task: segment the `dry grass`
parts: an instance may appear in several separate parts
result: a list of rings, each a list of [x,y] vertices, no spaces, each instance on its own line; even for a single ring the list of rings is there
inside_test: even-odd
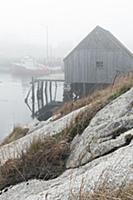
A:
[[[93,200],[133,200],[133,184],[129,184],[129,185],[122,187],[120,187],[120,188],[116,190],[112,190],[106,187],[107,188],[101,188],[101,187],[96,190],[98,191],[93,191],[95,192],[89,195],[88,196],[86,199]],[[85,200],[85,199],[81,199],[81,200]]]
[[[14,159],[8,160],[4,165],[0,167],[0,190],[1,190],[11,185],[14,185],[23,181],[27,181],[27,180],[36,178],[37,179],[43,179],[45,180],[52,179],[60,175],[65,169],[65,163],[66,159],[69,154],[69,146],[70,145],[65,142],[61,141],[58,141],[54,138],[50,137],[42,140],[41,139],[35,140],[32,141],[30,148],[25,151],[27,152],[22,152],[21,157]]]
[[[133,200],[133,183],[131,183],[124,186],[122,186],[118,189],[113,189],[109,188],[107,184],[102,185],[95,189],[94,190],[93,192],[85,192],[84,188],[84,184],[83,186],[81,185],[80,189],[78,194],[74,193],[75,192],[70,191],[70,195],[69,200]]]
[[[92,104],[96,104],[100,102],[104,102],[108,100],[108,102],[116,98],[128,90],[133,86],[133,74],[131,71],[130,73],[123,75],[119,76],[115,79],[113,84],[109,86],[104,89],[98,90],[93,93],[90,95],[86,97],[81,99],[74,102],[73,101],[65,103],[56,113],[56,114],[60,114],[60,118],[61,117],[75,110],[84,106]]]
[[[29,130],[28,128],[24,128],[17,126],[19,127],[14,127],[13,131],[7,136],[1,144],[1,146],[7,144],[11,143],[12,142],[25,136]]]

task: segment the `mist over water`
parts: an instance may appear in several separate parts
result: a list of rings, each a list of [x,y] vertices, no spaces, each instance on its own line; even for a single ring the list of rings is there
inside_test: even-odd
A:
[[[24,100],[25,97],[30,85],[29,86],[30,79],[22,79],[18,78],[6,73],[0,73],[0,140],[10,133],[14,126],[18,125],[22,125],[31,122],[31,113],[25,103]]]
[[[28,77],[27,78],[14,76],[9,73],[0,73],[0,141],[7,136],[11,132],[15,125],[16,126],[22,126],[27,124],[33,121],[32,114],[27,105],[26,105],[24,100],[31,86],[30,81],[31,83],[31,79],[32,78]],[[63,83],[59,83],[56,95],[56,101],[62,101],[63,95]],[[55,93],[55,86],[53,83],[52,90],[52,97],[54,97]],[[38,108],[37,99],[35,98],[36,100],[35,105],[36,111]],[[30,106],[31,107],[32,100],[31,102],[31,96],[30,94],[29,101],[28,99]],[[50,101],[49,96],[48,94],[48,101]],[[46,103],[44,97],[44,104]],[[37,89],[37,84],[36,87]],[[36,98],[36,93],[35,96]]]

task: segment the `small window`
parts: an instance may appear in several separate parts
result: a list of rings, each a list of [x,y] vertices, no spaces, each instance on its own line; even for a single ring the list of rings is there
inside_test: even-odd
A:
[[[96,67],[99,68],[103,68],[103,61],[97,61],[96,63]]]

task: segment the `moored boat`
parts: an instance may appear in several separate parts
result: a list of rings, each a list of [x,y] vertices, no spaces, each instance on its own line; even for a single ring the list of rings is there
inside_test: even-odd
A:
[[[22,76],[41,76],[50,74],[50,71],[47,66],[46,66],[42,64],[37,63],[37,62],[28,56],[26,56],[17,63],[13,63],[12,68],[12,74]]]

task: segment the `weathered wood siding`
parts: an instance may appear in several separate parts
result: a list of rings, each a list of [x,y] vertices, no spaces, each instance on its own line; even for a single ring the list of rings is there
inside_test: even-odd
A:
[[[96,27],[85,39],[81,41],[77,47],[64,59],[65,75],[65,81],[68,83],[80,83],[84,82],[89,83],[111,83],[117,73],[133,71],[133,56],[131,52],[118,40],[109,32],[105,30],[100,27]],[[97,61],[102,61],[103,63],[103,68],[99,68],[95,66]]]
[[[106,51],[103,49],[86,49],[80,48],[82,49],[76,49],[69,57],[65,59],[64,63],[65,67],[65,81],[68,83],[80,82],[93,83],[111,83],[115,77],[116,73],[123,72],[133,71],[133,59],[123,51]],[[100,68],[96,67],[96,62],[98,61],[103,61],[103,68]]]

